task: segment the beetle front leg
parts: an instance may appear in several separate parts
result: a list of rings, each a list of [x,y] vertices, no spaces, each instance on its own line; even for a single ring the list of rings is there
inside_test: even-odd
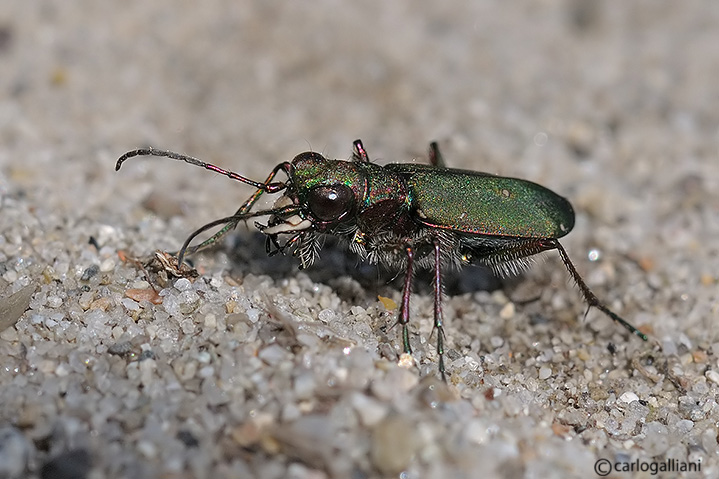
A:
[[[232,215],[238,217],[242,215],[246,215],[250,211],[261,195],[268,192],[273,193],[286,189],[286,185],[279,183],[273,183],[275,176],[282,170],[288,172],[290,167],[288,163],[281,163],[275,167],[266,179],[250,198]],[[175,254],[180,257],[185,255],[185,249],[187,254],[193,254],[198,252],[217,243],[221,239],[231,231],[235,229],[239,223],[240,219],[237,219],[226,222],[225,226],[209,238],[199,244],[189,248],[185,246],[181,249],[182,255]]]
[[[402,340],[404,353],[411,354],[412,352],[409,339],[409,331],[408,327],[409,319],[409,308],[413,271],[414,250],[411,245],[407,245],[405,248],[407,256],[407,262],[406,273],[401,303],[397,321],[402,326]]]
[[[442,380],[446,382],[445,368],[443,359],[444,351],[444,343],[445,335],[443,327],[442,302],[442,289],[441,262],[441,255],[440,242],[438,238],[434,238],[433,241],[435,266],[434,267],[434,328],[437,332],[437,344],[436,349],[438,356],[438,367]]]
[[[259,187],[247,201],[236,211],[235,215],[240,215],[245,214],[250,211],[261,195],[265,193],[275,193],[286,188],[286,183],[284,188],[279,188],[271,189],[272,185],[276,185],[278,183],[272,183],[275,177],[281,170],[288,174],[292,166],[289,163],[285,162],[276,166],[270,173],[262,184],[263,186]]]

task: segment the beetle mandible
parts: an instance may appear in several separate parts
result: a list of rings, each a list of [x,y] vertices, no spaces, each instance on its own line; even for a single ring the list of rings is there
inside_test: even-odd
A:
[[[442,270],[447,267],[481,263],[502,276],[516,273],[530,266],[530,257],[543,251],[556,250],[570,275],[579,287],[589,309],[595,307],[645,341],[647,336],[602,303],[583,281],[559,240],[571,231],[575,220],[574,211],[569,201],[541,185],[526,180],[446,167],[436,142],[430,144],[429,154],[430,164],[396,163],[383,166],[371,162],[361,140],[355,140],[351,160],[331,160],[315,152],[305,152],[274,167],[264,182],[259,182],[192,157],[170,151],[146,148],[129,151],[117,159],[116,170],[129,158],[137,156],[157,156],[183,161],[221,174],[257,188],[233,215],[213,221],[192,233],[183,244],[177,256],[179,266],[185,257],[217,242],[242,221],[263,216],[268,217],[267,224],[255,224],[266,237],[266,248],[269,255],[289,252],[300,259],[300,270],[308,267],[318,258],[322,235],[333,235],[347,240],[350,249],[364,260],[405,271],[403,293],[396,323],[400,325],[404,352],[411,354],[408,325],[410,297],[414,268],[433,268],[434,324],[439,373],[445,380],[444,349],[445,338],[442,311]],[[271,209],[251,211],[261,195],[283,192]],[[224,227],[200,244],[190,247],[192,240],[202,233],[218,226]],[[274,180],[280,171],[288,177],[284,182]]]

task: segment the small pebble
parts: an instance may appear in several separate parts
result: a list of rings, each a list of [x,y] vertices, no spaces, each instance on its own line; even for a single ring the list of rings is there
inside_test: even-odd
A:
[[[417,375],[411,370],[400,368],[394,368],[389,370],[385,377],[373,382],[371,386],[372,393],[381,400],[389,400],[393,398],[401,396],[406,393],[417,384],[419,380]]]
[[[379,471],[386,475],[397,475],[409,465],[417,447],[415,424],[411,424],[406,417],[397,415],[387,418],[378,424],[372,432],[370,453],[372,462]]]
[[[81,294],[78,300],[79,305],[81,306],[83,310],[88,310],[94,299],[94,294],[92,291],[88,291]]]
[[[360,393],[357,393],[352,396],[351,401],[352,405],[359,417],[362,424],[368,427],[372,427],[387,416],[388,410],[388,406]]]
[[[477,418],[469,420],[465,426],[464,433],[466,438],[470,441],[476,444],[482,444],[487,442],[490,438],[490,431],[486,422]]]
[[[16,281],[18,278],[18,273],[14,270],[7,270],[3,275],[3,279],[5,279],[8,283],[12,283]]]
[[[693,361],[696,363],[702,363],[706,362],[708,358],[706,352],[701,350],[697,350],[692,353]]]
[[[115,269],[115,259],[109,258],[105,260],[100,264],[100,271],[103,272],[109,272]]]
[[[157,456],[158,451],[156,445],[149,441],[145,440],[142,440],[137,443],[137,449],[145,458],[152,459]]]
[[[179,291],[186,291],[191,289],[192,287],[192,283],[186,278],[180,278],[175,282],[174,287]]]
[[[585,362],[589,360],[591,357],[588,352],[585,349],[581,348],[577,350],[577,357],[581,360]]]
[[[642,431],[645,435],[642,445],[649,456],[657,456],[664,453],[669,447],[669,429],[664,425],[655,421],[645,424]]]
[[[705,374],[706,378],[712,382],[716,384],[719,384],[719,372],[712,370],[707,370]]]
[[[381,296],[377,296],[380,303],[384,306],[385,310],[389,311],[393,311],[397,309],[397,305],[395,301],[390,298],[385,297]]]
[[[199,443],[198,439],[193,435],[191,431],[184,429],[177,432],[176,438],[182,442],[186,447],[198,447]]]
[[[115,355],[123,355],[129,353],[132,349],[132,343],[129,341],[122,341],[113,344],[109,347],[107,353]]]
[[[258,354],[259,358],[270,366],[275,366],[285,359],[287,354],[285,350],[281,347],[275,344],[269,346],[262,349]]]
[[[298,374],[294,379],[294,391],[297,398],[303,400],[311,399],[316,389],[317,385],[314,375],[313,375],[308,372]]]
[[[684,420],[681,420],[676,423],[676,427],[677,431],[681,434],[685,434],[692,430],[694,426],[694,422],[690,420],[686,419],[682,419]]]
[[[21,432],[20,430],[10,426],[0,427],[0,478],[17,479],[23,477],[29,457],[31,449],[30,443]]]
[[[94,309],[105,311],[112,305],[112,299],[108,297],[103,297],[93,301],[92,302],[89,307],[90,311]]]
[[[141,309],[139,304],[137,303],[135,299],[138,296],[133,294],[132,290],[128,290],[126,293],[131,295],[132,299],[128,298],[123,298],[121,301],[122,305],[129,311],[138,311]]]
[[[204,328],[207,329],[216,329],[217,327],[217,317],[213,314],[207,314],[204,319]]]
[[[84,270],[81,277],[81,281],[88,281],[100,271],[100,267],[98,265],[94,264]]]
[[[548,366],[544,366],[540,368],[539,373],[539,379],[541,380],[545,380],[549,378],[551,376],[552,372],[551,368],[547,367]]]
[[[63,362],[63,363],[58,364],[54,371],[57,376],[59,377],[63,377],[67,376],[71,372],[68,364]]]
[[[204,364],[208,364],[212,361],[212,357],[210,353],[206,351],[201,351],[197,353],[196,357],[199,362]]]
[[[116,241],[119,236],[117,229],[109,225],[100,225],[96,239],[97,243],[102,245],[108,243],[112,241]]]
[[[36,288],[36,284],[32,283],[31,284],[10,295],[0,299],[0,332],[14,325],[17,321],[25,312],[29,306],[34,292]]]
[[[624,393],[619,397],[619,401],[623,402],[628,404],[639,400],[639,398],[634,392],[628,391]]]
[[[500,318],[505,320],[510,319],[515,315],[515,307],[514,303],[508,302],[502,308],[499,313]]]

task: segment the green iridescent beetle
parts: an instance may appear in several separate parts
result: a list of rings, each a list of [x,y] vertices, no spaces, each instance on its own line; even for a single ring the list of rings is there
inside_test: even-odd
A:
[[[574,225],[574,211],[569,201],[546,188],[531,181],[445,167],[436,142],[430,145],[430,164],[390,164],[383,166],[371,162],[361,141],[356,139],[351,160],[330,160],[315,152],[305,152],[275,167],[264,182],[257,182],[238,174],[178,153],[150,148],[137,149],[126,153],[117,160],[116,171],[129,158],[137,156],[159,156],[183,161],[224,175],[255,187],[255,191],[233,215],[213,221],[191,234],[178,253],[178,264],[182,264],[184,256],[214,244],[242,221],[263,216],[269,217],[266,224],[255,223],[266,236],[267,254],[290,253],[300,259],[300,269],[309,267],[319,255],[322,235],[331,235],[346,239],[350,249],[364,260],[406,272],[397,323],[401,325],[404,352],[411,354],[409,335],[409,305],[414,267],[432,269],[434,274],[434,327],[436,331],[440,375],[445,379],[443,322],[442,315],[442,271],[445,267],[478,264],[488,266],[501,276],[517,273],[530,265],[529,257],[544,251],[557,250],[567,270],[579,287],[590,309],[595,307],[645,341],[646,335],[605,306],[586,285],[558,240],[570,232]],[[283,193],[270,209],[251,211],[261,195]],[[217,233],[198,245],[190,247],[191,241],[200,234],[217,226],[223,226]],[[274,181],[280,171],[288,177],[285,181]]]

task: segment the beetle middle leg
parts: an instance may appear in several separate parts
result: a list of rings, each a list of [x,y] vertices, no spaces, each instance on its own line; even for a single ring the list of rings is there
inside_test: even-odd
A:
[[[443,358],[444,352],[444,342],[445,336],[443,327],[442,306],[442,295],[441,256],[440,241],[436,236],[433,240],[434,254],[434,279],[433,283],[434,287],[434,328],[437,333],[437,344],[436,349],[438,356],[438,367],[442,380],[446,382],[445,369]]]
[[[438,144],[436,141],[430,142],[429,151],[429,161],[431,165],[438,167],[445,168],[446,166],[444,159],[440,152]]]
[[[404,353],[408,354],[412,353],[409,337],[409,330],[408,326],[409,320],[409,307],[413,274],[414,250],[413,246],[409,244],[405,246],[405,251],[407,255],[406,275],[405,277],[401,303],[397,321],[402,327],[402,340]]]
[[[433,329],[436,330],[437,336],[436,351],[438,355],[438,367],[443,381],[446,381],[445,367],[443,358],[444,354],[444,347],[445,335],[443,325],[442,302],[442,293],[443,291],[441,269],[442,259],[441,242],[438,237],[432,237],[432,245],[434,253],[434,278],[433,282],[434,296],[434,318]],[[406,271],[401,303],[396,324],[400,324],[402,328],[402,336],[403,352],[410,355],[412,351],[409,339],[409,323],[410,317],[409,308],[413,276],[413,271],[415,255],[415,247],[409,244],[405,246],[405,251],[407,256]]]

